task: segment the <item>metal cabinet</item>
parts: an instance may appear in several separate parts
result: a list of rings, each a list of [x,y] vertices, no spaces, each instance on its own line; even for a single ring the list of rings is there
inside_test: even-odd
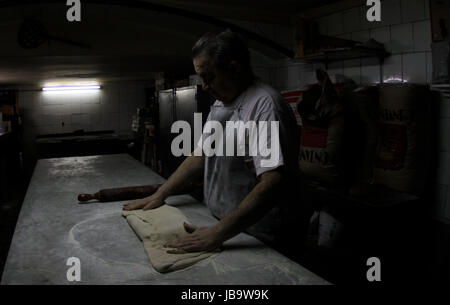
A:
[[[194,147],[194,113],[202,113],[202,123],[205,123],[210,107],[215,100],[200,88],[202,86],[188,86],[190,87],[175,88],[158,92],[159,114],[159,123],[158,146],[160,166],[160,173],[163,177],[168,178],[186,158],[185,156],[175,157],[171,151],[171,146],[172,140],[179,134],[171,134],[171,128],[173,123],[179,120],[187,121],[191,127],[191,139],[192,147]]]

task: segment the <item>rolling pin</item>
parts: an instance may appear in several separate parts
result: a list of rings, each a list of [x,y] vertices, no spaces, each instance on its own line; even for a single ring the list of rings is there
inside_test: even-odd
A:
[[[78,199],[80,203],[95,199],[99,200],[101,202],[105,202],[118,201],[138,199],[153,195],[156,191],[162,184],[156,184],[154,185],[150,185],[136,186],[117,188],[103,189],[98,192],[94,194],[79,194]]]

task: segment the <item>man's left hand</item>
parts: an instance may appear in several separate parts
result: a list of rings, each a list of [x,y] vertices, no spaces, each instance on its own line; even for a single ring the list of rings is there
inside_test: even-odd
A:
[[[168,243],[163,246],[169,248],[175,248],[172,250],[168,250],[167,253],[175,254],[179,254],[189,252],[209,251],[220,247],[223,241],[220,237],[215,227],[198,227],[185,223],[183,223],[185,229],[188,234],[174,241]]]

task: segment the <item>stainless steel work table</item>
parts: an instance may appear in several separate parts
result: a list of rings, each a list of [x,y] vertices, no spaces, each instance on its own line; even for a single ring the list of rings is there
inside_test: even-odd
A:
[[[94,193],[103,188],[162,183],[164,179],[127,154],[44,159],[38,161],[21,209],[2,278],[2,284],[76,284],[67,280],[66,273],[69,268],[66,264],[69,257],[77,257],[81,261],[81,284],[247,284],[251,285],[272,284],[328,284],[328,282],[248,235],[243,233],[231,239],[224,244],[224,251],[185,269],[165,274],[161,274],[153,269],[141,242],[121,214],[122,207],[125,202],[79,204],[77,198],[78,193]],[[181,209],[192,223],[198,225],[211,225],[217,221],[203,204],[188,195],[168,197],[167,203]]]

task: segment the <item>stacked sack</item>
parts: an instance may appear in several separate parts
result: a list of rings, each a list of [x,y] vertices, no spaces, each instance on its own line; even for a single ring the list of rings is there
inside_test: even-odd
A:
[[[301,137],[301,147],[299,159],[300,168],[305,175],[311,178],[318,180],[331,186],[338,184],[341,180],[343,165],[342,159],[343,151],[344,119],[344,107],[340,100],[336,91],[327,73],[318,69],[315,74],[319,83],[306,90],[301,96],[297,105],[297,109],[302,119],[303,125]]]
[[[428,86],[413,84],[382,84],[375,86],[356,87],[351,85],[341,86],[338,93],[326,72],[319,70],[315,72],[319,83],[312,86],[302,94],[297,105],[297,109],[303,121],[302,135],[299,162],[301,170],[308,177],[330,187],[346,187],[351,195],[369,195],[374,189],[374,184],[382,184],[394,190],[420,195],[424,189],[423,181],[426,177],[429,160],[429,133],[430,93]]]
[[[424,183],[427,179],[427,169],[429,165],[429,144],[430,136],[429,129],[430,121],[429,117],[430,109],[430,91],[428,86],[413,84],[379,84],[380,102],[380,136],[376,153],[375,176],[375,182],[399,191],[420,195],[424,190]]]
[[[379,101],[378,88],[375,86],[363,86],[350,91],[343,98],[345,105],[345,120],[346,124],[345,143],[345,162],[346,173],[345,180],[351,195],[360,196],[369,194],[373,191],[374,173],[374,169],[379,130]]]
[[[397,191],[420,195],[424,193],[429,164],[430,132],[430,92],[428,86],[413,84],[381,84],[377,86],[339,86],[339,92],[334,88],[325,72],[317,71],[319,83],[303,93],[297,106],[303,121],[302,144],[299,163],[302,170],[307,177],[326,186],[336,187],[347,190],[350,195],[373,198],[373,192],[377,191],[376,185],[380,184]],[[320,202],[310,222],[309,243],[323,247],[337,247],[344,242],[346,215],[333,207],[333,203]]]

